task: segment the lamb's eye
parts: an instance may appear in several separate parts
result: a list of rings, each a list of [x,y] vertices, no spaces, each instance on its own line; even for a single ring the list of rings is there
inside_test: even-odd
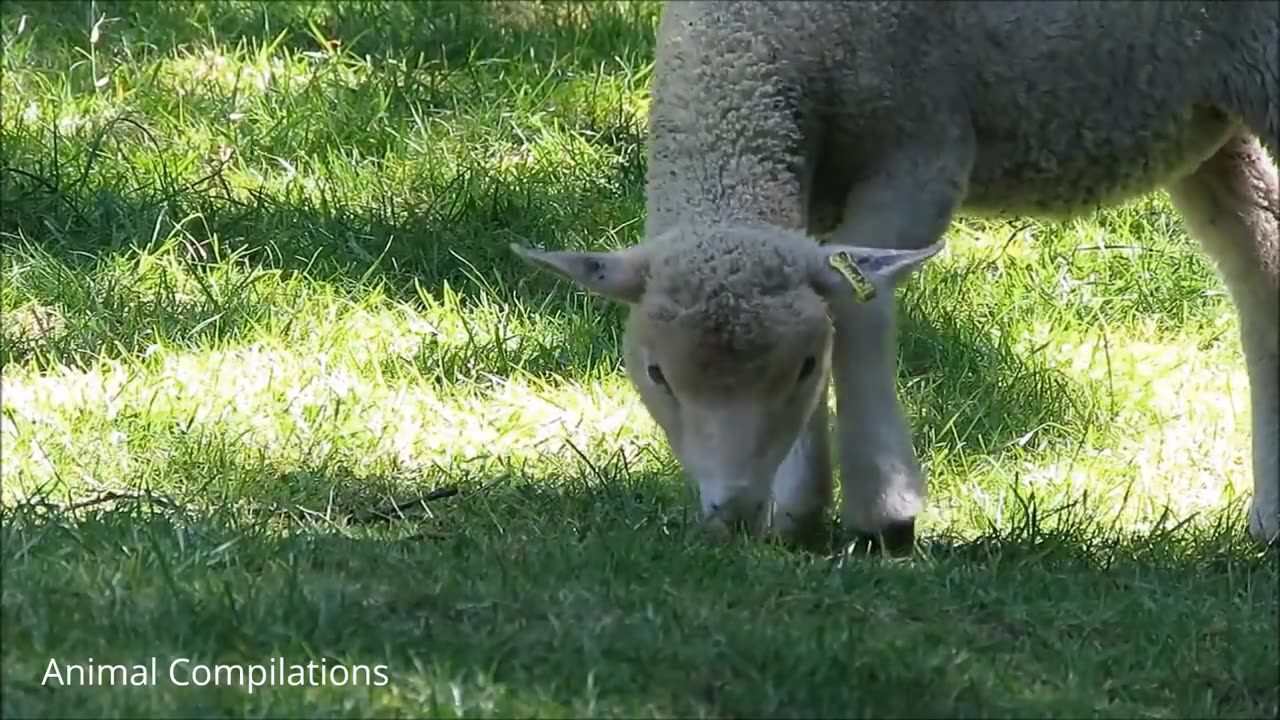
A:
[[[668,385],[666,379],[660,367],[656,364],[652,364],[647,367],[647,373],[650,380],[654,383],[665,388]]]
[[[797,381],[802,382],[812,374],[816,367],[816,358],[812,355],[806,357],[802,363]]]

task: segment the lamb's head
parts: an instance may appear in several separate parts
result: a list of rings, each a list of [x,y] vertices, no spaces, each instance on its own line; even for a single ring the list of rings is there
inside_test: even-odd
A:
[[[830,313],[858,292],[890,292],[896,280],[939,250],[940,244],[914,252],[819,244],[807,236],[774,228],[733,226],[696,230],[678,228],[636,246],[610,252],[539,251],[512,246],[522,258],[568,277],[587,289],[631,306],[623,338],[624,364],[648,411],[663,431],[677,458],[698,486],[704,518],[758,532],[766,526],[774,476],[820,402],[824,402],[834,333]]]

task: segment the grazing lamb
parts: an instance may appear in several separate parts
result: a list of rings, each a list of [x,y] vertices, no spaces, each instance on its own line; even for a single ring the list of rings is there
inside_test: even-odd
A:
[[[1251,390],[1254,490],[1248,528],[1263,543],[1280,535],[1279,397],[1280,199],[1275,168],[1261,150],[1280,158],[1280,5],[1273,2],[1003,2],[680,2],[667,4],[659,27],[650,121],[646,241],[612,253],[515,249],[525,258],[631,307],[624,336],[625,365],[646,406],[698,487],[706,519],[801,538],[819,526],[831,496],[825,393],[830,368],[836,391],[843,524],[896,550],[910,547],[927,488],[894,385],[894,285],[936,252],[954,213],[1011,213],[1061,219],[1165,187],[1193,233],[1217,263],[1237,307]]]

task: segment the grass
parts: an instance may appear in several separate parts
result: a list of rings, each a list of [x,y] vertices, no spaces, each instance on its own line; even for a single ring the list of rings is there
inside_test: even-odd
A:
[[[620,246],[638,240],[643,224],[644,116],[657,8],[653,3],[9,2],[0,7],[4,75],[0,82],[3,417],[3,711],[6,717],[301,716],[1265,717],[1277,713],[1277,565],[1242,535],[1248,491],[1248,403],[1235,317],[1219,280],[1161,194],[1067,224],[957,220],[946,252],[904,288],[900,383],[933,488],[919,554],[907,560],[797,553],[759,542],[716,547],[690,539],[692,496],[617,364],[620,309],[521,266],[505,247],[517,237],[544,246]],[[201,664],[384,664],[389,683],[264,687],[175,685],[166,670],[175,657]],[[155,657],[161,677],[146,687],[41,684],[49,663],[145,664]]]

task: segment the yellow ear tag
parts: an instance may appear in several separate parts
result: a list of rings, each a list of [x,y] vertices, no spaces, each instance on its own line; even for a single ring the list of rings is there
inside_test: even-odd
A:
[[[868,302],[876,296],[877,291],[875,286],[865,275],[858,266],[856,262],[848,253],[841,251],[832,253],[828,257],[829,264],[846,279],[852,288],[856,301],[862,303]]]

